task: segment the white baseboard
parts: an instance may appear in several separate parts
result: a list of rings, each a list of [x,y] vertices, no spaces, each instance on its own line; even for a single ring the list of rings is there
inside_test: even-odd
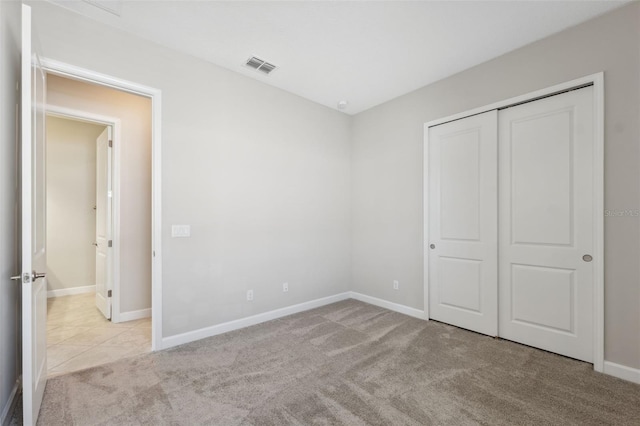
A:
[[[136,320],[151,317],[152,313],[152,308],[147,308],[149,309],[144,309],[135,311],[125,312],[120,313],[118,317],[118,323]]]
[[[159,349],[165,349],[209,337],[258,324],[344,300],[353,299],[377,306],[420,319],[426,320],[425,311],[355,292],[349,291],[343,293],[290,306],[236,320],[189,332],[163,338]],[[629,367],[611,362],[604,361],[604,373],[621,379],[640,384],[640,369]],[[151,309],[138,311],[121,314],[122,322],[151,316]]]
[[[21,385],[21,378],[17,379],[12,389],[8,399],[0,414],[0,425],[4,426],[8,426],[11,420],[11,416],[13,412],[17,402],[17,397],[19,396],[19,392]]]
[[[615,377],[629,381],[635,383],[640,384],[640,369],[633,368],[607,361],[604,361],[604,373]]]
[[[416,309],[410,307],[374,297],[355,292],[350,292],[350,297],[357,300],[394,311],[400,313],[420,319],[427,319],[423,310]]]
[[[165,349],[209,337],[258,324],[308,310],[351,298],[350,297],[350,292],[346,292],[318,299],[274,310],[244,318],[176,335],[163,338],[161,348]]]
[[[88,286],[83,286],[63,289],[51,290],[47,292],[47,297],[50,298],[60,297],[95,292],[95,285]]]

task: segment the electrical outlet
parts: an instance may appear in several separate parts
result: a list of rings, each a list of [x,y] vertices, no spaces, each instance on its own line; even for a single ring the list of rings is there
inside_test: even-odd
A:
[[[247,301],[252,301],[254,297],[253,290],[247,290]]]
[[[393,283],[393,289],[395,290],[399,290],[399,282],[398,280],[394,280]]]
[[[287,282],[285,282],[284,284],[283,282],[282,291],[284,292],[288,292],[289,290],[289,286]]]

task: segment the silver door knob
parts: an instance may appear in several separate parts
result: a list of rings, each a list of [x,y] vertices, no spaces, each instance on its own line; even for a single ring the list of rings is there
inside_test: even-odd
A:
[[[433,249],[435,249],[435,244],[430,244],[430,248]]]
[[[587,262],[591,262],[593,259],[592,255],[586,254],[582,257],[583,261]]]
[[[32,282],[34,282],[38,279],[43,278],[46,276],[46,273],[38,273],[34,270],[32,273]]]

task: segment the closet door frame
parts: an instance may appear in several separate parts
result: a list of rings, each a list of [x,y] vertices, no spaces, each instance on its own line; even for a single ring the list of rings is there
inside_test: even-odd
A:
[[[423,241],[424,295],[424,317],[429,320],[429,219],[428,215],[429,185],[428,153],[429,135],[429,128],[435,126],[493,110],[497,110],[551,96],[564,92],[588,86],[593,86],[594,92],[593,102],[594,118],[594,161],[593,165],[594,177],[593,189],[594,197],[594,257],[593,261],[594,275],[593,301],[594,325],[594,357],[594,370],[600,372],[604,371],[604,73],[600,72],[522,95],[425,123],[424,128],[423,193],[423,228],[424,236]]]

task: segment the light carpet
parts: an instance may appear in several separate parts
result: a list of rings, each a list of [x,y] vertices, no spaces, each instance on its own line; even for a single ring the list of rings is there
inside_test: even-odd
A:
[[[471,425],[640,425],[640,386],[594,372],[592,365],[503,340],[494,339],[433,321],[426,322],[354,300],[348,300],[244,329],[173,348],[53,378],[48,382],[38,424],[45,425]]]

